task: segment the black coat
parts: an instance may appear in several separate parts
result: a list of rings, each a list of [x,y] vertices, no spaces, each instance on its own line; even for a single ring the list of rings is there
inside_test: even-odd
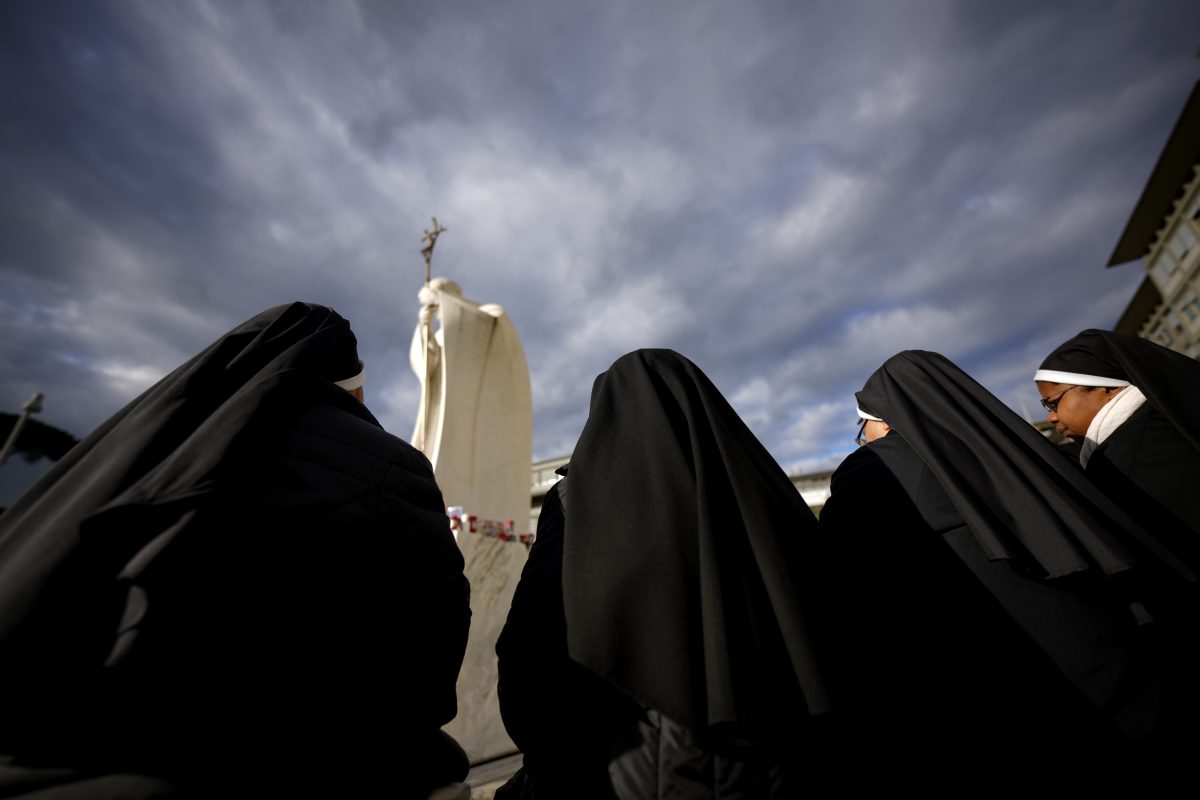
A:
[[[1180,436],[1177,428],[1150,404],[1146,402],[1090,455],[1086,470],[1087,475],[1132,516],[1155,532],[1189,531],[1193,537],[1200,536],[1200,455],[1189,442]]]
[[[248,580],[244,592],[260,601],[257,618],[247,617],[244,599],[234,600],[248,663],[261,681],[256,687],[243,672],[225,670],[225,685],[202,713],[245,717],[245,708],[256,708],[260,725],[271,729],[271,746],[263,747],[258,730],[241,740],[248,758],[270,758],[282,770],[299,770],[300,786],[327,783],[341,793],[357,791],[422,797],[432,788],[465,778],[468,761],[458,745],[439,731],[456,715],[456,681],[465,650],[470,619],[469,584],[463,572],[463,558],[450,533],[443,500],[426,457],[414,447],[357,416],[318,405],[301,415],[247,500],[247,533],[259,531],[257,550],[239,572]],[[316,741],[325,752],[318,766],[296,757]],[[267,584],[256,578],[260,567],[286,580]]]
[[[1082,591],[1021,577],[1004,561],[990,561],[929,469],[895,431],[849,455],[832,477],[832,496],[821,512],[821,525],[831,536],[841,586],[836,668],[832,672],[846,777],[868,787],[912,783],[950,786],[960,779],[1009,783],[1035,779],[1071,782],[1088,767],[1102,766],[1120,741],[1112,724],[1093,709],[1083,687],[1109,699],[1115,690],[1112,670],[1096,670],[1089,647],[1104,649],[1113,662],[1128,656],[1113,639],[1114,618],[1124,612],[1125,631],[1136,627],[1127,610]],[[854,763],[872,764],[874,768],[855,772]]]
[[[106,422],[17,503],[0,524],[0,568],[8,579],[0,591],[0,673],[13,691],[0,718],[0,752],[14,757],[0,772],[0,795],[41,784],[60,787],[47,797],[70,797],[70,784],[94,778],[118,791],[113,774],[141,774],[148,793],[167,785],[201,796],[259,796],[319,793],[424,797],[432,787],[462,779],[468,766],[461,750],[438,729],[456,714],[455,684],[469,626],[468,584],[429,462],[416,449],[384,431],[364,406],[324,376],[330,358],[355,364],[353,338],[345,321],[324,307],[296,304],[265,312],[219,340]]]
[[[810,733],[807,746],[797,737],[780,736],[770,746],[705,739],[655,709],[644,707],[568,656],[562,585],[564,518],[560,494],[565,494],[570,480],[564,479],[547,493],[539,520],[537,536],[513,600],[511,611],[498,643],[500,704],[505,726],[524,756],[524,767],[496,794],[497,800],[556,800],[560,798],[631,800],[648,797],[670,797],[685,800],[791,797],[803,786],[811,788],[818,782],[822,760],[816,749],[823,743]]]
[[[136,772],[161,776],[183,791],[224,796],[311,790],[387,792],[421,798],[433,788],[465,777],[466,756],[438,729],[456,715],[455,683],[469,628],[469,589],[428,461],[419,451],[355,414],[317,405],[301,414],[234,505],[218,520],[197,520],[180,535],[221,537],[237,544],[231,551],[178,553],[191,564],[156,564],[128,585],[122,634],[112,629],[112,647],[122,661],[104,672],[86,697],[78,697],[34,740],[28,727],[13,741],[21,764],[71,765],[70,781],[105,772]],[[77,731],[73,742],[60,736],[66,720]],[[67,781],[50,771],[46,781],[57,786]]]

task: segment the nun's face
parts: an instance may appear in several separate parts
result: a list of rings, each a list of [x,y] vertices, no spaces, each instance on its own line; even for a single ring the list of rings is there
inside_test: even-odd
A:
[[[1044,401],[1049,401],[1055,408],[1046,415],[1049,422],[1054,423],[1058,432],[1075,439],[1083,439],[1094,417],[1118,389],[1099,387],[1093,387],[1038,381],[1037,387]]]
[[[867,420],[864,427],[863,436],[868,443],[874,441],[887,435],[890,430],[890,426],[885,421]]]

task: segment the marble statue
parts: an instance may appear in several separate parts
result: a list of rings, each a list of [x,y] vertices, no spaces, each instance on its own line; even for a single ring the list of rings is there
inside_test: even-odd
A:
[[[459,716],[445,729],[463,744],[473,764],[516,751],[504,730],[498,707],[495,642],[504,623],[528,550],[522,543],[529,519],[532,446],[532,418],[529,373],[521,343],[509,317],[498,304],[479,305],[464,298],[459,286],[447,278],[436,278],[420,290],[421,313],[410,347],[410,365],[422,383],[422,397],[412,441],[430,459],[464,557],[471,586],[472,620],[467,650],[458,682]]]

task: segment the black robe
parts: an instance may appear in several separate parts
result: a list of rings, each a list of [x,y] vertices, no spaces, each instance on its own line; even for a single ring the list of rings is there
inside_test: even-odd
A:
[[[535,800],[542,798],[616,798],[608,772],[609,764],[637,740],[638,722],[644,717],[641,706],[568,656],[562,589],[562,566],[564,518],[560,496],[567,487],[564,480],[550,489],[544,499],[538,522],[537,536],[515,592],[508,619],[496,646],[499,669],[499,703],[507,731],[523,755],[524,770],[496,797]]]
[[[1200,536],[1200,455],[1167,419],[1149,403],[1145,403],[1091,453],[1085,472],[1106,494],[1118,501],[1129,514],[1140,521],[1149,529],[1157,531],[1169,530],[1190,531],[1193,536]]]
[[[835,688],[846,739],[885,774],[902,781],[929,780],[945,784],[998,763],[1006,766],[997,781],[1038,777],[1052,763],[1048,751],[1086,759],[1112,748],[1113,738],[1085,700],[997,597],[997,591],[1033,610],[1056,592],[1015,575],[1005,562],[990,562],[931,472],[894,431],[850,455],[832,477],[832,495],[822,510],[821,525],[830,535],[838,557],[843,597]],[[864,778],[868,783],[881,777],[878,773]]]
[[[928,467],[895,431],[850,455],[832,476],[832,496],[822,511],[821,524],[834,540],[839,563],[851,565],[841,584],[846,588],[835,686],[847,741],[899,775],[918,780],[922,771],[936,770],[935,782],[949,784],[976,775],[1004,785],[1029,781],[1075,788],[1138,780],[1146,762],[1155,762],[1160,771],[1175,771],[1174,756],[1197,741],[1184,731],[1195,710],[1195,646],[1177,628],[1146,619],[1144,607],[1130,608],[1134,597],[1146,598],[1146,586],[1087,573],[1049,581],[1023,575],[1008,561],[990,560]]]
[[[386,433],[363,405],[333,383],[360,368],[348,323],[326,307],[295,304],[266,311],[225,336],[130,403],[71,452],[0,520],[0,681],[11,693],[0,719],[0,752],[14,756],[0,771],[0,792],[51,786],[49,797],[67,797],[84,781],[92,792],[161,791],[164,784],[200,796],[260,796],[308,793],[421,795],[466,775],[466,756],[438,729],[456,714],[454,687],[467,636],[469,589],[430,464],[414,447]],[[141,790],[120,785],[119,774],[140,774]]]
[[[525,768],[497,797],[741,798],[794,797],[821,782],[828,704],[818,669],[824,574],[819,530],[795,488],[704,375],[678,353],[649,350],[624,356],[596,381],[588,423],[572,457],[569,476],[547,495],[534,545],[498,646],[501,708],[508,731],[525,754]]]

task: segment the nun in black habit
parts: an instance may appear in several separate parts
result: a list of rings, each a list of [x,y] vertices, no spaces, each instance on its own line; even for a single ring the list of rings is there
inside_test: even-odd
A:
[[[1050,420],[1060,432],[1081,442],[1080,460],[1089,478],[1151,531],[1172,530],[1200,537],[1200,362],[1137,336],[1087,329],[1058,347],[1046,358],[1034,377]]]
[[[818,780],[827,700],[815,653],[822,575],[818,526],[794,486],[705,375],[688,360],[670,350],[640,350],[620,358],[595,381],[589,417],[564,478],[548,493],[531,553],[498,645],[501,711],[508,731],[524,754],[524,766],[496,798],[790,798],[800,796]]]
[[[469,626],[468,585],[429,463],[416,449],[385,432],[361,401],[364,371],[347,321],[325,306],[295,303],[267,310],[229,332],[116,413],[68,454],[0,519],[0,682],[5,694],[0,733],[0,797],[40,790],[37,798],[174,796],[426,796],[436,787],[463,779],[468,765],[460,747],[439,730],[456,712],[455,684]]]
[[[1133,775],[1147,759],[1161,757],[1164,745],[1195,742],[1195,734],[1183,733],[1196,707],[1196,641],[1192,619],[1196,550],[1184,543],[1174,548],[1149,535],[1097,490],[1062,452],[947,359],[937,353],[905,351],[888,360],[856,395],[867,443],[845,460],[832,477],[832,495],[820,517],[848,571],[840,585],[845,588],[835,694],[854,742],[900,775],[923,781],[973,780],[1101,785]]]

